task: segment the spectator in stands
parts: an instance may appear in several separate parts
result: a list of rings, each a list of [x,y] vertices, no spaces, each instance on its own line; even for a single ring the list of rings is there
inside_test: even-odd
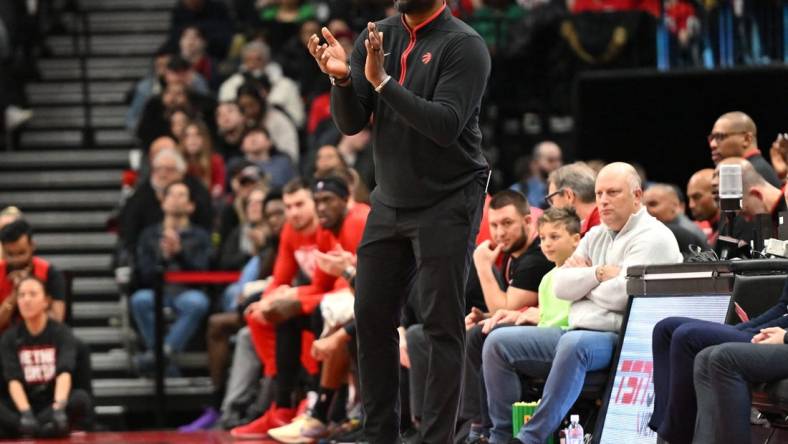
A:
[[[14,288],[25,278],[29,276],[34,276],[44,284],[47,295],[51,300],[49,307],[49,314],[56,321],[63,322],[65,318],[66,308],[65,302],[66,290],[65,280],[61,272],[48,261],[35,255],[35,243],[33,239],[33,230],[29,223],[23,219],[18,219],[2,227],[0,231],[0,245],[2,243],[3,257],[0,261],[0,331],[7,329],[18,317],[17,296],[14,292]]]
[[[161,95],[152,97],[147,102],[141,115],[137,129],[137,136],[143,146],[149,146],[153,140],[161,136],[167,135],[174,136],[171,132],[170,116],[175,112],[179,110],[186,110],[187,113],[195,114],[194,106],[189,100],[186,87],[179,83],[173,83],[166,86]]]
[[[299,146],[297,130],[292,120],[288,118],[286,114],[267,103],[258,86],[247,83],[239,87],[236,100],[246,120],[246,126],[250,128],[262,126],[268,131],[271,140],[281,152],[289,156],[292,161],[297,161],[299,157]]]
[[[1,229],[12,222],[19,219],[23,217],[21,210],[14,206],[9,206],[0,211],[0,229]],[[2,245],[0,242],[0,259],[4,258],[3,254]]]
[[[238,71],[223,82],[219,91],[219,99],[222,103],[236,100],[238,88],[248,81],[258,81],[264,76],[270,84],[270,90],[266,96],[267,104],[281,108],[293,121],[297,127],[302,127],[305,120],[304,106],[297,84],[291,79],[284,75],[279,64],[271,60],[271,54],[269,46],[261,41],[252,41],[244,46],[242,53],[242,63]]]
[[[183,143],[184,134],[186,127],[193,119],[187,109],[176,109],[169,115],[170,129],[170,133],[179,143]]]
[[[218,88],[219,80],[219,75],[217,71],[216,63],[211,56],[206,53],[206,47],[207,43],[201,30],[198,26],[190,25],[182,29],[179,41],[179,52],[180,56],[191,64],[192,69],[203,77],[214,90]]]
[[[264,172],[269,179],[271,187],[275,189],[280,189],[290,180],[296,175],[290,158],[286,155],[279,152],[272,142],[268,131],[262,127],[253,127],[248,130],[243,138],[241,148],[246,160],[255,164]]]
[[[742,185],[743,197],[741,200],[741,213],[743,217],[749,220],[761,214],[768,214],[771,218],[773,233],[777,233],[777,229],[779,225],[780,212],[788,210],[788,206],[786,200],[783,190],[772,185],[762,176],[758,172],[753,164],[742,158],[731,157],[725,159],[718,164],[717,175],[719,171],[719,165],[729,164],[740,165],[742,169]]]
[[[240,200],[245,214],[243,223],[233,229],[226,239],[222,239],[222,247],[219,255],[218,264],[219,268],[225,270],[239,270],[266,245],[268,240],[274,234],[265,222],[263,211],[263,204],[266,197],[266,190],[262,188],[254,188],[246,198]],[[227,311],[228,304],[224,303],[225,311]]]
[[[542,443],[556,430],[579,394],[584,382],[586,372],[607,369],[610,364],[627,302],[626,267],[637,264],[678,263],[682,258],[673,234],[641,206],[642,191],[638,174],[631,165],[619,162],[607,165],[599,172],[595,187],[602,225],[592,229],[583,238],[575,252],[553,275],[553,287],[556,297],[571,302],[568,330],[556,328],[517,327],[494,330],[487,339],[483,355],[483,372],[489,399],[489,409],[493,424],[490,443]],[[519,371],[531,377],[547,377],[541,402],[532,418],[520,431],[516,438],[511,437],[511,405],[520,398]]]
[[[553,276],[555,272],[574,252],[580,240],[580,221],[573,208],[550,208],[539,218],[538,225],[539,237],[541,241],[540,247],[546,258],[556,265],[540,281],[538,289],[538,306],[530,307],[523,311],[511,311],[506,321],[512,325],[535,325],[541,327],[552,327],[567,328],[570,303],[564,300],[557,299],[553,291]],[[492,425],[487,410],[487,405],[482,405],[482,423],[472,425],[471,432],[466,442],[475,444],[487,442],[489,431]],[[477,377],[484,378],[480,372]],[[484,384],[484,380],[479,381]]]
[[[682,214],[678,195],[673,185],[663,184],[654,184],[645,191],[643,197],[644,204],[650,215],[656,218],[666,225],[674,235],[679,245],[680,251],[684,254],[690,254],[689,246],[694,245],[700,247],[704,250],[708,249],[706,238],[702,231],[689,220],[687,225],[681,223],[679,215]]]
[[[770,157],[771,163],[776,173],[780,179],[784,181],[788,175],[788,133],[781,133],[783,134],[778,134],[770,149]]]
[[[480,375],[482,364],[482,350],[488,333],[497,326],[510,325],[515,321],[522,311],[538,305],[538,290],[540,282],[552,267],[540,248],[538,233],[533,230],[529,206],[525,196],[516,191],[506,190],[495,194],[489,204],[489,224],[492,240],[483,241],[474,251],[473,260],[481,286],[488,313],[483,313],[476,306],[466,318],[467,339],[466,354],[466,373],[470,375]],[[478,431],[490,429],[490,424],[486,409],[487,397],[481,380],[466,380],[464,401],[483,403],[473,425]],[[497,261],[502,252],[503,258],[500,269],[494,270]]]
[[[185,182],[173,182],[164,189],[161,205],[164,218],[161,223],[150,226],[143,231],[140,237],[135,264],[141,287],[131,296],[131,312],[148,351],[135,357],[135,365],[142,374],[150,373],[155,366],[154,347],[154,288],[161,272],[186,270],[195,271],[208,269],[211,253],[210,232],[191,223],[190,216],[195,211],[195,204],[190,195],[190,189]],[[164,339],[165,358],[169,361],[174,353],[182,352],[191,338],[201,325],[210,307],[210,302],[206,294],[198,288],[181,285],[165,283],[163,290],[164,304],[174,309],[178,316]],[[178,374],[178,369],[171,362],[167,373],[173,376]]]
[[[240,149],[241,142],[245,131],[244,117],[238,104],[234,102],[223,102],[217,107],[216,116],[216,125],[218,130],[217,151],[222,154],[226,162],[237,157],[242,157],[242,153]]]
[[[214,152],[211,134],[207,126],[198,119],[185,124],[183,136],[180,140],[181,153],[187,162],[187,174],[197,179],[207,188],[214,199],[218,199],[223,195],[226,178],[224,161],[221,155]]]
[[[264,416],[245,426],[234,429],[231,434],[236,437],[258,438],[267,434],[269,430],[289,424],[295,418],[295,404],[292,398],[292,393],[295,386],[300,352],[309,350],[302,350],[302,331],[314,331],[319,335],[323,327],[311,322],[322,323],[320,312],[315,310],[319,305],[323,295],[340,285],[347,286],[347,282],[342,282],[318,269],[314,273],[311,284],[291,288],[292,273],[277,272],[275,268],[274,281],[269,284],[261,301],[248,307],[247,317],[258,353],[267,365],[266,356],[271,351],[262,351],[270,336],[261,326],[276,325],[276,403]],[[348,183],[336,175],[316,180],[312,188],[320,226],[316,232],[315,243],[318,250],[325,253],[339,249],[354,253],[361,238],[369,209],[366,205],[356,203],[351,209],[347,205],[350,192]],[[325,426],[304,418],[298,418],[303,424],[287,428],[278,432],[288,433],[300,430],[300,425],[307,425],[308,436],[316,437],[325,432]],[[318,398],[328,402],[323,407],[330,405],[334,392],[330,388],[321,387]],[[286,245],[283,233],[278,259],[293,255],[285,250]]]
[[[509,28],[519,22],[526,14],[525,10],[516,0],[485,0],[474,10],[472,15],[469,19],[469,23],[484,39],[492,53],[507,47],[499,47],[502,41],[508,40],[508,36]]]
[[[712,190],[712,180],[714,173],[713,169],[707,168],[698,171],[692,175],[687,185],[687,193],[690,211],[694,219],[706,236],[707,242],[710,246],[714,246],[719,233],[720,214],[720,208]]]
[[[346,165],[356,171],[365,185],[370,189],[374,189],[374,164],[372,154],[371,137],[371,133],[369,129],[365,129],[353,135],[343,135],[336,146]]]
[[[209,318],[206,337],[209,359],[209,370],[214,389],[214,403],[206,409],[198,419],[186,426],[179,428],[180,432],[190,432],[212,428],[220,419],[220,412],[225,392],[228,360],[230,355],[230,339],[244,324],[239,308],[253,297],[245,291],[247,284],[271,276],[279,241],[279,234],[284,224],[284,207],[281,194],[273,193],[266,196],[263,189],[255,189],[250,195],[246,204],[247,222],[242,233],[238,228],[234,233],[235,239],[231,238],[228,242],[235,245],[247,243],[251,250],[248,259],[237,265],[227,264],[233,260],[220,256],[220,268],[232,265],[232,269],[242,269],[240,278],[237,282],[227,287],[223,296],[222,312],[213,314]],[[252,351],[253,368],[259,367],[259,359],[254,354],[254,349],[250,347]],[[259,368],[253,375],[259,376]],[[241,242],[245,236],[247,242]],[[250,366],[246,363],[238,365]]]
[[[314,97],[329,90],[330,84],[316,65],[312,56],[308,51],[307,46],[310,36],[320,33],[320,24],[315,20],[307,20],[301,24],[298,34],[293,36],[286,42],[281,50],[275,55],[281,67],[284,75],[297,81],[301,97],[304,97],[309,104]]]
[[[751,402],[751,385],[772,382],[788,378],[788,336],[784,328],[770,327],[762,330],[752,339],[752,343],[731,343],[707,347],[696,356],[694,366],[694,383],[699,407],[693,438],[693,443],[704,444],[729,443],[751,443],[751,426],[750,422]]]
[[[4,399],[0,401],[0,437],[67,437],[71,425],[84,430],[91,430],[93,423],[93,410],[92,401],[88,393],[73,386],[73,376],[77,369],[77,345],[71,330],[63,324],[51,319],[48,313],[52,300],[45,288],[45,284],[35,276],[31,275],[20,279],[15,289],[18,300],[18,307],[22,322],[5,332],[0,341],[0,364],[12,406]]]
[[[710,354],[699,355],[702,350],[719,344],[759,342],[772,334],[771,327],[788,328],[788,316],[784,316],[788,307],[788,285],[786,285],[778,302],[768,310],[754,318],[734,326],[682,317],[669,317],[657,323],[653,331],[652,348],[654,368],[654,410],[648,426],[657,433],[660,438],[672,444],[680,444],[693,442],[693,434],[696,429],[696,417],[699,407],[706,407],[708,400],[704,400],[702,405],[698,403],[693,378],[693,372],[695,368],[702,372],[704,364],[709,365]],[[724,408],[734,409],[734,412],[740,412],[741,406],[726,404]],[[722,418],[729,418],[728,414],[714,419],[717,426]],[[702,422],[697,425],[708,431],[708,423]],[[703,421],[710,412],[705,412],[697,417]],[[722,442],[743,442],[726,440]]]
[[[317,12],[315,3],[299,0],[284,0],[279,2],[269,4],[260,11],[260,16],[263,27],[269,30],[267,37],[275,53],[278,52],[287,40],[287,36],[296,35],[302,22],[317,19]]]
[[[225,3],[218,0],[179,0],[172,11],[170,35],[171,42],[177,42],[182,33],[183,29],[189,26],[196,26],[201,29],[208,44],[206,51],[219,60],[224,58],[233,33],[234,27]]]
[[[338,169],[347,168],[348,166],[335,145],[323,145],[318,150],[315,156],[315,162],[313,172],[316,175],[320,175],[325,174],[333,170]]]
[[[596,175],[592,169],[583,163],[579,162],[557,168],[548,177],[548,193],[545,200],[549,207],[563,208],[572,207],[581,219],[581,236],[585,235],[590,229],[600,223],[599,211],[595,199],[595,179]]]
[[[194,204],[194,211],[190,213],[192,222],[206,230],[211,230],[213,219],[213,213],[210,194],[200,181],[186,175],[187,167],[186,163],[182,156],[174,149],[164,148],[153,158],[151,179],[141,184],[127,201],[121,212],[120,236],[127,251],[131,253],[137,251],[137,241],[145,228],[158,223],[165,219],[161,207],[165,190],[170,184],[183,181],[189,188],[190,199]]]
[[[229,236],[232,231],[245,219],[245,212],[243,208],[243,204],[253,189],[258,188],[262,188],[268,190],[267,182],[261,170],[255,164],[244,159],[236,159],[230,163],[228,170],[230,181],[230,186],[232,193],[228,195],[221,211],[218,230],[220,239],[220,243]]]
[[[555,142],[549,141],[542,141],[533,148],[532,159],[533,168],[530,172],[530,177],[523,177],[523,182],[519,182],[512,185],[510,189],[521,192],[527,196],[530,205],[536,207],[543,207],[545,197],[548,193],[547,186],[547,179],[551,172],[561,167],[562,163],[562,150]]]
[[[172,83],[180,83],[185,85],[191,90],[201,94],[209,94],[209,88],[207,82],[186,63],[182,63],[182,59],[173,57],[167,48],[162,47],[156,53],[151,74],[137,82],[134,88],[126,119],[126,128],[130,131],[134,132],[138,126],[140,118],[147,103],[150,98],[161,94],[165,85]]]
[[[781,187],[782,183],[773,168],[763,157],[757,145],[757,129],[753,120],[745,113],[738,111],[734,111],[721,115],[715,123],[708,137],[708,141],[711,151],[711,158],[715,165],[719,164],[722,160],[732,157],[741,157],[747,159],[755,169],[767,182],[776,187]]]

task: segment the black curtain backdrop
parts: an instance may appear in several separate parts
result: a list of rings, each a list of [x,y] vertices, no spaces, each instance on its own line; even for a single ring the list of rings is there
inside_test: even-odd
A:
[[[662,73],[655,70],[635,70],[610,72],[587,72],[579,76],[574,89],[574,105],[577,121],[574,153],[567,153],[566,157],[580,160],[601,159],[605,161],[620,161],[637,162],[645,167],[649,180],[674,183],[684,189],[690,176],[697,170],[713,166],[706,137],[718,116],[728,111],[739,110],[751,116],[757,125],[759,146],[765,158],[769,159],[769,148],[779,132],[788,132],[788,66],[709,71],[701,70]]]

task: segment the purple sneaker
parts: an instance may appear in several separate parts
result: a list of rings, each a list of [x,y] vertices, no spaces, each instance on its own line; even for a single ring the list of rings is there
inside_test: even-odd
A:
[[[204,411],[202,415],[190,424],[179,427],[177,431],[184,433],[191,433],[210,429],[217,423],[220,418],[219,412],[215,409],[211,407],[207,407]]]

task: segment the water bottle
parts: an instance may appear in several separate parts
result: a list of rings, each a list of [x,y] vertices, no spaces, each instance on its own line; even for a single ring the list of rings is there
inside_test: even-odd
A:
[[[570,415],[570,424],[566,432],[566,444],[584,444],[584,432],[582,427],[579,423],[579,415]]]

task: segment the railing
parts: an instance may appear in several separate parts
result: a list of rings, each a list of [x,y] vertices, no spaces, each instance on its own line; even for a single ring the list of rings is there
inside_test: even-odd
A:
[[[163,290],[164,284],[205,285],[224,285],[236,282],[240,276],[240,272],[220,271],[174,271],[170,272],[163,272],[156,289],[154,301],[155,329],[154,353],[155,357],[155,414],[158,427],[164,427],[167,412],[165,386],[165,360],[163,343],[164,333],[164,295]]]

